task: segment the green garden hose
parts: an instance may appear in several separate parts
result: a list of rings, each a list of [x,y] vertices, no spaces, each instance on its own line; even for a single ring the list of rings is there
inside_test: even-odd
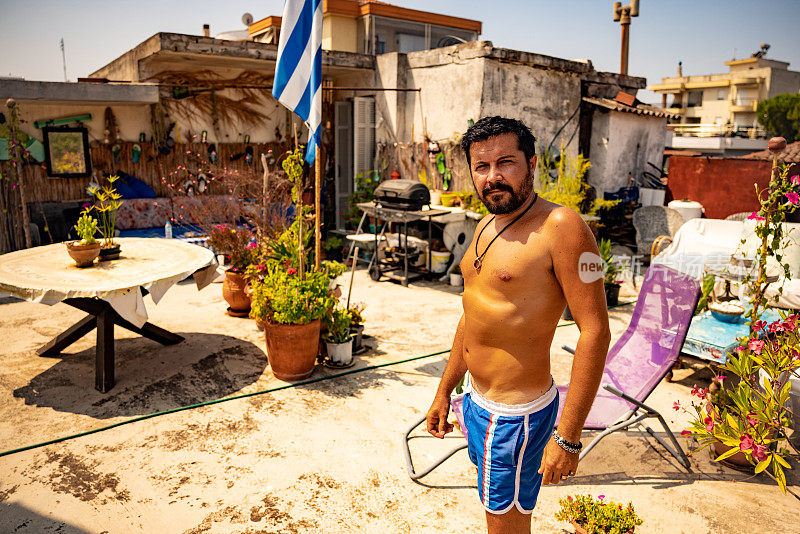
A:
[[[136,422],[183,411],[273,392],[319,382],[352,374],[418,360],[447,353],[449,349],[423,355],[386,363],[367,366],[338,373],[305,380],[268,389],[233,396],[180,407],[136,417],[108,425],[85,431],[6,451],[0,452],[0,457],[8,456],[14,454],[58,443],[101,432]],[[611,308],[625,306],[637,301],[632,301],[608,307]],[[559,324],[558,327],[574,325],[574,321]]]

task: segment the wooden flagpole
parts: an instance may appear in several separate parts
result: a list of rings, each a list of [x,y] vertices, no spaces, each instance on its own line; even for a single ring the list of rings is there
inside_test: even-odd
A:
[[[321,144],[317,143],[316,147],[315,168],[315,183],[314,187],[315,205],[315,265],[316,269],[320,269],[321,243],[321,162]],[[322,126],[320,123],[320,129]]]

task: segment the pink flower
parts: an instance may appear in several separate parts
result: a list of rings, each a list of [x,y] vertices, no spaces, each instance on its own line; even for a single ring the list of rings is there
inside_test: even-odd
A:
[[[673,404],[673,409],[677,411],[680,410],[681,406],[679,401],[675,401]]]
[[[292,275],[296,274],[297,272],[297,270],[291,267],[287,269],[287,274]]]
[[[258,247],[257,243],[253,242],[251,242],[247,244],[246,247],[247,248],[251,250],[258,248]]]
[[[215,225],[215,228],[220,231],[222,231],[226,230],[226,226],[225,225],[221,225],[217,224],[219,225]]]
[[[752,449],[755,443],[753,438],[749,434],[745,434],[740,437],[740,445],[739,447],[741,451]]]
[[[688,430],[689,429],[685,429],[681,431],[681,436],[687,436],[692,434],[692,431]]]
[[[264,271],[268,268],[265,265],[261,264],[260,264],[256,266],[256,269],[260,271]]]
[[[790,180],[793,185],[800,185],[800,175],[795,175],[791,177]]]
[[[794,192],[789,192],[791,193],[786,193],[786,197],[789,203],[793,204],[794,205],[800,204],[800,196],[798,193]]]
[[[716,380],[720,382],[724,381],[725,377],[726,378],[728,377],[725,375],[721,375],[713,377],[713,380]]]
[[[746,419],[749,426],[755,426],[759,424],[759,420],[750,416],[751,415],[753,415],[752,413],[750,414],[749,413]]]
[[[755,353],[760,355],[762,350],[764,346],[764,341],[760,340],[752,339],[748,341],[748,345],[749,349]]]
[[[598,498],[599,499],[601,500],[605,498],[605,495],[599,495]]]
[[[759,461],[767,460],[767,455],[765,452],[767,448],[766,446],[758,444],[754,444],[752,451],[753,458]]]
[[[749,220],[765,221],[765,218],[757,214],[759,213],[755,212],[752,212],[748,217]]]
[[[90,207],[92,204],[90,202],[86,202],[82,204],[81,207],[84,208]]]
[[[573,500],[572,496],[567,496],[567,500],[571,502]]]
[[[795,330],[796,330],[796,325],[794,321],[790,321],[788,317],[786,321],[782,323],[782,330],[786,332],[791,332]]]
[[[766,321],[761,320],[757,320],[753,325],[756,330],[764,330],[765,326],[767,325]]]
[[[708,432],[713,432],[714,426],[718,425],[720,423],[715,422],[711,416],[706,416],[704,420],[705,427]]]

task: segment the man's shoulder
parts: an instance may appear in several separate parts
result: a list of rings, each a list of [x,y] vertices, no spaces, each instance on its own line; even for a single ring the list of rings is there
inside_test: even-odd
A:
[[[545,218],[542,224],[542,232],[549,238],[559,243],[579,241],[591,235],[591,231],[579,213],[569,208],[550,202],[549,201],[545,209]]]

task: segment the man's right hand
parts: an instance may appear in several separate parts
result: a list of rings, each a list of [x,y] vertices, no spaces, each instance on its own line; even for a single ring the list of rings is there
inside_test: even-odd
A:
[[[447,422],[450,406],[449,398],[437,395],[434,400],[426,416],[427,424],[427,430],[432,436],[443,439],[446,434],[453,431],[454,426]]]

